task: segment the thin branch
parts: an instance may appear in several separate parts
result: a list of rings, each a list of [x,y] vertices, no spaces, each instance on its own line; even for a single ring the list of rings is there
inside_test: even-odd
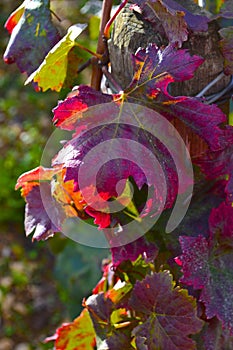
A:
[[[52,16],[53,14],[55,18],[60,22],[62,22],[62,21],[58,15],[52,10],[50,9],[51,14],[52,12]]]
[[[110,28],[113,22],[122,9],[125,7],[128,2],[128,0],[124,0],[117,9],[113,16],[110,19],[107,23],[104,29],[104,34],[105,38],[109,39],[110,35]]]
[[[103,1],[102,10],[102,16],[100,26],[100,31],[98,39],[97,48],[96,53],[99,55],[103,55],[105,51],[106,45],[104,41],[103,42],[104,29],[106,25],[109,20],[112,7],[112,0],[105,0]],[[101,81],[102,75],[102,71],[101,67],[96,66],[98,65],[93,64],[92,72],[91,85],[94,89],[99,90],[100,90]]]
[[[207,104],[210,104],[216,102],[222,97],[229,91],[232,89],[233,85],[233,77],[232,75],[230,83],[223,89],[217,93],[210,96],[207,96],[206,101],[207,99]]]
[[[92,64],[92,58],[89,59],[81,65],[78,69],[77,73],[79,74],[80,73],[85,69]]]
[[[106,66],[103,66],[102,69],[103,74],[104,74],[110,83],[115,89],[117,93],[119,93],[123,91],[122,87],[117,83],[111,74],[108,70]]]
[[[202,90],[195,96],[198,97],[203,97],[208,90],[220,80],[226,75],[222,72],[213,80]]]

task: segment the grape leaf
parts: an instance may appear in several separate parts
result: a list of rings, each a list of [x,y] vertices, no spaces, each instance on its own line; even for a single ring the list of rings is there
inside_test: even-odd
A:
[[[232,19],[233,17],[233,4],[231,0],[224,0],[224,2],[223,2],[219,12],[215,17],[219,18],[220,17],[226,18],[228,19]]]
[[[213,208],[211,212],[211,214],[209,218],[209,223],[211,235],[211,239],[216,241],[220,244],[226,246],[224,247],[228,247],[233,248],[233,242],[232,238],[233,234],[233,208],[231,204],[224,202],[222,202],[217,208]]]
[[[233,345],[233,338],[229,333],[228,329],[223,329],[221,323],[217,318],[213,318],[206,324],[201,335],[204,340],[204,350],[228,350],[232,349]]]
[[[27,84],[32,81],[36,82],[43,92],[50,88],[51,90],[60,91],[67,77],[68,62],[70,51],[77,45],[75,41],[76,39],[82,32],[86,28],[86,24],[77,24],[70,27],[67,33],[49,52],[41,64],[36,71],[31,74],[26,81],[25,84]],[[75,64],[78,65],[78,59]]]
[[[134,77],[130,85],[126,90],[129,102],[140,103],[154,109],[169,119],[177,118],[185,124],[205,141],[211,149],[215,150],[220,148],[220,139],[224,132],[219,128],[219,124],[226,121],[226,117],[223,113],[217,106],[203,104],[199,99],[184,96],[178,97],[174,97],[169,94],[167,90],[170,83],[176,81],[182,81],[192,78],[195,70],[204,60],[197,56],[190,56],[187,50],[175,50],[173,46],[168,46],[164,49],[158,49],[153,43],[145,49],[139,49],[133,58],[134,60],[135,72]]]
[[[23,14],[25,9],[25,7],[27,0],[26,0],[14,11],[13,11],[7,20],[5,24],[5,27],[8,31],[11,34],[15,26],[16,26]]]
[[[229,27],[220,29],[219,32],[219,33],[222,38],[222,39],[220,42],[220,47],[222,51],[222,53],[224,57],[224,70],[225,74],[230,75],[232,75],[233,73],[233,26],[231,26]]]
[[[233,312],[233,261],[232,236],[233,228],[230,218],[232,215],[233,209],[231,205],[223,203],[218,208],[213,210],[210,216],[210,226],[211,234],[209,239],[202,236],[192,237],[180,236],[180,242],[183,253],[176,261],[182,266],[183,277],[181,278],[181,282],[192,286],[196,289],[201,289],[200,299],[205,305],[207,318],[209,319],[215,316],[223,323],[223,326],[229,329],[232,334],[233,330],[232,316]],[[225,219],[231,226],[227,227],[225,224]]]
[[[83,113],[93,106],[101,104],[106,103],[112,102],[113,98],[112,95],[104,94],[99,91],[97,91],[90,87],[85,85],[81,85],[70,93],[67,98],[63,101],[59,101],[58,106],[53,109],[54,116],[53,121],[56,127],[66,130],[76,130],[78,120],[83,117]]]
[[[229,125],[225,127],[225,131],[221,140],[221,148],[217,151],[207,151],[207,153],[201,156],[194,160],[196,164],[200,166],[202,171],[206,176],[208,180],[217,178],[221,177],[228,178],[225,187],[225,191],[227,195],[227,199],[232,202],[233,194],[233,160],[232,156],[233,148],[232,146],[233,142],[233,127]]]
[[[50,185],[47,183],[43,183],[39,186],[40,185],[36,184],[32,187],[30,191],[26,196],[25,219],[25,230],[27,236],[31,234],[34,230],[33,240],[44,240],[54,235],[54,233],[60,231],[60,226],[53,224],[55,223],[59,224],[62,219],[59,215],[51,218],[51,214],[54,213],[56,216],[56,209],[58,206],[57,202],[52,198]],[[50,217],[48,214],[43,204],[41,193],[42,190],[44,199],[52,205],[55,210],[50,211]],[[59,214],[61,211],[59,208]]]
[[[144,18],[152,23],[152,25],[158,22],[157,17],[162,21],[166,33],[169,30],[166,27],[167,22],[172,21],[171,25],[172,31],[167,33],[167,35],[172,36],[172,33],[175,34],[182,40],[182,36],[185,40],[185,35],[187,31],[186,26],[193,31],[208,31],[208,24],[209,20],[205,13],[200,14],[200,8],[197,7],[197,13],[193,13],[177,2],[172,0],[164,0],[159,2],[155,0],[150,1],[140,0],[134,0],[134,4],[135,3],[141,7],[142,13],[143,18]],[[174,23],[172,15],[178,14],[180,18],[180,23],[183,24],[183,33],[177,33],[179,22],[177,18]],[[164,14],[167,8],[168,16],[165,20],[160,17],[159,14],[161,10],[157,11],[164,8]],[[155,4],[153,13],[151,13],[151,4]],[[173,38],[171,38],[171,42],[175,42]],[[183,20],[181,19],[183,15]]]
[[[21,192],[23,197],[26,199],[25,216],[25,230],[28,237],[34,230],[33,240],[43,240],[54,235],[55,232],[61,231],[62,223],[69,217],[78,216],[82,218],[86,218],[86,215],[83,210],[85,203],[79,191],[73,192],[74,184],[71,180],[65,183],[63,180],[65,173],[65,169],[57,168],[45,168],[41,166],[19,176],[15,189],[22,188]]]
[[[126,311],[123,309],[119,309],[115,312],[114,308],[115,306],[110,298],[106,297],[104,293],[93,295],[86,300],[85,305],[88,310],[94,326],[97,337],[97,349],[113,350],[124,349],[134,349],[131,345],[131,333],[132,325],[127,321],[128,317]],[[123,292],[123,296],[125,295]]]
[[[135,74],[131,83],[124,93],[112,96],[105,94],[94,92],[82,86],[69,97],[60,103],[54,110],[54,121],[57,126],[70,130],[74,129],[82,125],[88,126],[88,108],[99,103],[106,103],[112,100],[123,104],[124,101],[145,105],[157,111],[170,120],[174,118],[178,118],[198,135],[205,140],[212,150],[220,149],[220,142],[223,132],[219,127],[220,124],[226,121],[226,117],[220,109],[214,105],[207,105],[203,103],[198,99],[184,96],[178,97],[171,96],[167,91],[168,87],[171,82],[187,80],[192,78],[196,69],[203,61],[203,59],[195,55],[191,57],[187,50],[177,50],[171,45],[163,49],[158,49],[153,43],[145,49],[139,49],[133,57]],[[102,116],[103,120],[107,119],[108,114],[106,109],[105,115]],[[87,91],[87,96],[84,95]]]
[[[59,328],[56,331],[55,350],[74,350],[78,349],[93,350],[95,349],[95,332],[92,323],[91,319],[87,310],[85,308],[80,315],[80,316],[76,318],[73,322],[63,325]]]
[[[152,262],[156,257],[158,253],[158,249],[154,243],[150,242],[147,241],[145,237],[140,237],[140,238],[133,242],[125,245],[124,246],[116,247],[111,248],[112,256],[112,262],[115,267],[116,267],[122,262],[126,260],[128,260],[135,261],[141,253],[143,257],[144,256],[147,261],[151,261]]]
[[[139,324],[132,332],[136,339],[137,349],[151,350],[159,348],[163,349],[176,350],[196,349],[195,342],[188,336],[199,332],[202,326],[202,321],[196,317],[196,304],[194,298],[188,295],[187,291],[175,286],[175,283],[168,271],[163,271],[146,277],[144,280],[136,282],[130,298],[129,304],[143,323]]]
[[[145,4],[150,7],[154,14],[162,24],[169,41],[169,42],[174,43],[178,43],[179,47],[182,47],[182,42],[187,40],[188,37],[187,24],[184,18],[185,13],[183,11],[179,11],[175,10],[168,5],[167,5],[165,1],[157,0],[149,0],[147,1],[136,1],[136,3],[140,5],[143,9],[143,5]]]
[[[99,193],[106,193],[113,197],[118,198],[119,195],[116,190],[117,183],[123,179],[127,180],[130,176],[134,178],[135,182],[139,189],[146,183],[155,187],[150,193],[154,200],[150,212],[156,215],[164,205],[164,201],[166,201],[165,206],[169,206],[173,203],[177,193],[177,177],[176,168],[169,152],[161,142],[144,130],[129,125],[112,123],[93,128],[89,131],[83,133],[67,142],[63,148],[53,160],[53,166],[63,165],[67,169],[65,180],[73,180],[76,186],[74,190],[84,190],[84,186],[80,189],[80,175],[79,171],[84,159],[91,149],[96,149],[100,142],[104,145],[103,141],[109,142],[113,146],[112,139],[116,140],[117,144],[117,148],[114,146],[103,147],[102,151],[93,152],[89,161],[90,164],[101,164],[104,158],[105,164],[98,170],[98,176],[95,175],[95,167],[92,171],[91,167],[85,175],[85,187],[87,189],[94,184]],[[162,183],[160,169],[156,173],[151,165],[153,161],[153,154],[155,154],[166,176],[166,185]],[[137,152],[135,147],[132,149],[131,145],[126,142],[121,142],[121,139],[128,140],[133,140],[145,146],[150,150],[152,154],[145,154],[145,149],[140,149],[141,153]],[[91,203],[96,203],[96,195],[94,194],[86,201],[86,193],[84,196],[86,202]],[[103,119],[104,109],[104,105],[100,105],[101,115],[98,109],[94,111]],[[147,213],[147,209],[144,202],[144,208],[140,214],[141,220]],[[163,197],[164,185],[166,186],[167,192],[167,198]],[[115,155],[115,151],[121,155],[121,159]],[[141,169],[138,164],[142,164]]]
[[[25,187],[25,184],[32,182],[39,181],[47,180],[51,180],[55,174],[56,174],[61,171],[61,168],[54,169],[49,168],[45,168],[41,166],[40,166],[36,168],[23,174],[18,178],[15,188],[16,190],[20,188],[21,187]]]
[[[4,61],[7,63],[16,63],[21,72],[25,72],[29,75],[39,66],[48,52],[59,40],[60,36],[57,30],[54,26],[51,19],[51,14],[49,6],[49,0],[33,0],[29,1],[25,1],[22,5],[24,8],[24,12],[15,27],[13,21],[17,22],[20,12],[16,12],[14,16],[9,21],[7,24],[8,28],[12,29],[11,37],[9,41],[8,45],[4,54]]]
[[[134,57],[135,74],[131,84],[124,92],[112,96],[95,91],[90,88],[82,86],[75,90],[54,109],[54,122],[61,128],[75,131],[73,138],[65,143],[63,148],[53,160],[53,167],[62,166],[65,170],[64,181],[74,181],[74,191],[80,191],[79,174],[80,170],[84,169],[86,156],[91,153],[90,163],[84,177],[85,183],[84,188],[88,189],[94,186],[95,190],[91,203],[87,202],[87,215],[95,217],[96,222],[102,227],[112,224],[116,227],[121,223],[121,218],[113,215],[99,215],[98,210],[93,211],[93,205],[96,201],[97,192],[108,195],[109,200],[122,194],[117,192],[117,185],[119,181],[125,181],[131,177],[140,191],[146,183],[150,192],[147,202],[139,204],[143,207],[136,219],[144,224],[146,219],[160,214],[164,208],[171,208],[177,195],[178,185],[177,166],[181,174],[186,174],[184,160],[183,153],[176,138],[163,138],[169,141],[168,145],[153,135],[158,135],[158,124],[154,119],[157,114],[148,109],[145,117],[145,104],[164,115],[167,119],[178,118],[206,141],[212,150],[217,150],[222,147],[224,131],[218,127],[227,117],[214,105],[208,106],[196,99],[183,96],[179,97],[171,97],[167,90],[170,83],[174,81],[181,81],[192,78],[196,68],[204,61],[196,56],[191,57],[186,50],[176,50],[172,45],[160,50],[154,45],[149,45],[147,49],[140,49]],[[179,184],[184,192],[190,184],[189,179],[183,177]],[[154,155],[162,167],[156,171],[152,165]],[[138,145],[143,145],[143,151],[140,147],[140,153],[129,141],[134,141]],[[104,157],[104,164],[95,175],[94,164],[101,165]],[[120,123],[122,116],[126,118],[128,124]],[[171,149],[176,153],[176,164],[171,153]],[[104,150],[88,152],[103,146]],[[110,142],[112,147],[104,147],[105,142]],[[169,130],[162,130],[163,134],[170,135]],[[137,225],[136,229],[141,230],[141,226]],[[132,114],[132,105],[136,108]],[[116,147],[112,140],[118,142]],[[138,238],[140,236],[134,236],[131,240]],[[114,148],[114,156],[110,151]],[[164,185],[161,180],[164,176]],[[163,192],[166,187],[166,196]],[[107,199],[105,204],[110,205]]]

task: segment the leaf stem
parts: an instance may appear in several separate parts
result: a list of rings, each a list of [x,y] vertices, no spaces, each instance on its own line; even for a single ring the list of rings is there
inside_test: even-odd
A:
[[[100,25],[100,29],[97,46],[96,54],[101,56],[100,60],[100,62],[102,57],[105,52],[106,47],[106,43],[107,42],[103,41],[104,29],[106,25],[106,24],[109,20],[112,7],[112,4],[113,0],[103,0],[102,11],[102,16]],[[100,90],[101,81],[102,75],[102,69],[95,64],[93,64],[92,68],[92,72],[91,85],[94,89],[99,90]]]
[[[102,57],[102,55],[94,52],[90,50],[82,45],[76,42],[75,41],[75,46],[76,46],[85,51],[89,53],[93,56],[94,56],[99,59],[103,58]]]
[[[123,0],[123,1],[118,8],[114,14],[107,23],[104,29],[104,34],[105,38],[109,39],[110,35],[110,28],[113,22],[122,9],[125,7],[128,2],[128,0]]]

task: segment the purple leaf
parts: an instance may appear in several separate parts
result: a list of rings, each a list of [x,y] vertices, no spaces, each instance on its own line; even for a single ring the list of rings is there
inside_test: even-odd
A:
[[[204,340],[205,350],[222,350],[229,349],[229,350],[233,348],[233,338],[229,333],[228,329],[223,329],[221,323],[217,318],[212,318],[207,324],[202,333],[202,336]]]
[[[51,48],[59,41],[60,37],[58,31],[54,26],[51,19],[51,14],[49,6],[49,0],[31,0],[26,2],[24,12],[18,22],[13,29],[9,43],[4,54],[4,61],[7,63],[16,63],[21,72],[25,72],[29,75],[41,64],[44,58]]]
[[[54,235],[54,233],[59,231],[59,227],[55,225],[60,222],[60,218],[55,216],[56,210],[50,210],[49,215],[44,207],[42,199],[41,192],[42,190],[44,200],[48,201],[52,206],[57,206],[56,202],[51,196],[51,189],[49,183],[43,183],[40,185],[35,185],[31,190],[26,197],[27,203],[25,209],[25,230],[27,236],[31,234],[34,230],[33,236],[33,240],[44,240]],[[51,219],[51,213],[55,214]]]
[[[209,249],[208,242],[205,237],[200,235],[197,237],[190,237],[182,236],[179,238],[183,253],[181,257],[176,258],[176,262],[182,266],[183,277],[179,280],[183,283],[187,285],[192,285],[196,289],[200,289],[204,288],[207,282],[208,278],[209,268],[208,270]]]
[[[227,328],[233,335],[233,322],[232,318],[233,310],[233,251],[231,241],[232,241],[233,231],[232,227],[226,228],[224,222],[227,219],[231,225],[229,215],[232,215],[232,207],[223,203],[217,209],[213,209],[210,219],[210,226],[211,234],[209,240],[201,236],[195,237],[179,237],[183,254],[175,261],[182,266],[183,276],[180,281],[195,288],[193,289],[201,289],[200,301],[204,302],[206,309],[206,315],[209,320],[215,316],[222,322],[223,326]]]
[[[155,88],[161,80],[163,83],[163,89],[165,91],[170,81],[184,81],[192,78],[196,69],[203,63],[204,59],[196,55],[190,56],[187,49],[176,50],[172,44],[163,49],[158,47],[154,44],[149,44],[146,49],[142,48],[138,49],[136,53],[133,57],[133,60],[135,72],[135,77],[126,91],[129,91],[136,86],[139,87],[142,83],[146,83],[146,89]]]
[[[233,17],[233,4],[231,0],[224,0],[223,2],[222,0],[222,5],[220,9],[219,14],[218,13],[215,17],[219,18],[220,17],[226,18],[228,19],[232,19]]]
[[[159,348],[163,349],[176,350],[196,349],[194,341],[189,338],[189,335],[197,333],[202,328],[202,321],[196,317],[196,306],[194,298],[188,295],[187,291],[183,290],[178,287],[174,288],[175,283],[167,270],[162,272],[155,273],[151,276],[147,276],[144,280],[135,284],[129,303],[131,307],[141,319],[143,323],[138,325],[133,331],[133,334],[136,338],[136,344],[142,349],[150,350]]]
[[[181,81],[192,78],[195,70],[203,61],[199,56],[190,56],[187,50],[176,50],[170,45],[163,50],[158,48],[153,43],[145,49],[139,49],[134,58],[135,74],[131,84],[127,89],[129,102],[140,103],[154,109],[169,119],[177,118],[185,124],[198,135],[203,138],[212,150],[216,150],[221,148],[221,142],[220,138],[223,136],[223,132],[219,127],[220,124],[226,121],[226,117],[220,109],[214,105],[207,105],[203,103],[198,99],[184,96],[178,97],[174,97],[169,94],[167,90],[169,83],[176,81]]]
[[[172,43],[178,43],[178,46],[181,47],[183,42],[187,40],[188,37],[187,24],[184,18],[184,12],[180,11],[177,11],[170,7],[161,0],[150,0],[145,2],[154,13],[155,17],[162,23],[163,27],[168,39]]]
[[[140,190],[144,184],[152,186],[149,192],[149,199],[153,199],[151,207],[148,209],[145,202],[144,207],[140,214],[141,218],[151,215],[158,215],[165,206],[170,207],[176,198],[178,187],[178,183],[176,167],[172,158],[165,146],[157,139],[144,130],[133,126],[113,123],[93,128],[68,142],[54,160],[54,165],[62,165],[67,169],[65,181],[74,180],[75,186],[75,190],[81,190],[85,200],[93,208],[92,202],[97,203],[100,210],[100,201],[96,200],[96,195],[87,198],[88,187],[95,186],[99,193],[107,193],[110,197],[114,197],[118,198],[122,190],[117,189],[117,184],[121,181],[125,182],[131,176]],[[154,155],[157,158],[161,167],[152,166]],[[144,148],[137,146],[142,144]],[[135,142],[132,147],[132,141]]]
[[[232,203],[233,193],[233,155],[232,157],[233,149],[233,127],[228,125],[225,129],[223,134],[220,140],[220,150],[216,151],[208,151],[205,155],[201,156],[195,160],[195,163],[200,166],[202,170],[208,179],[216,179],[220,177],[228,178],[226,184],[225,191],[227,194],[227,199]]]
[[[111,248],[112,256],[112,262],[115,267],[117,267],[121,262],[126,260],[135,261],[138,257],[140,254],[144,257],[146,261],[150,261],[153,262],[153,261],[156,257],[158,253],[158,249],[154,243],[150,242],[147,241],[145,237],[141,237],[135,241],[124,246]]]
[[[209,223],[211,235],[211,241],[214,240],[218,241],[221,245],[224,245],[233,248],[233,208],[231,203],[222,202],[219,206],[218,208],[213,208],[211,214],[209,218]]]
[[[195,14],[189,11],[184,7],[175,1],[171,0],[165,0],[161,1],[157,0],[152,0],[148,1],[142,0],[136,0],[133,2],[141,7],[142,11],[142,16],[147,20],[153,24],[151,25],[158,23],[158,19],[162,22],[165,31],[170,42],[174,42],[178,41],[180,44],[187,39],[187,27],[193,31],[207,31],[209,19],[205,15]],[[153,9],[153,13],[151,13],[151,8]]]

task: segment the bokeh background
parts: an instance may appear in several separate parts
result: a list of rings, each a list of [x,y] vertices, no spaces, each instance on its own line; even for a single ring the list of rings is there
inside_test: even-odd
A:
[[[107,256],[108,252],[82,246],[59,234],[45,242],[31,242],[31,238],[26,238],[23,225],[24,213],[24,201],[20,195],[20,191],[14,191],[15,184],[19,175],[39,165],[42,152],[47,140],[54,129],[52,122],[52,108],[56,106],[58,99],[63,99],[68,91],[63,91],[59,94],[51,91],[40,93],[34,91],[32,86],[24,86],[25,76],[20,73],[15,65],[8,66],[3,62],[2,57],[9,39],[9,32],[4,28],[4,24],[11,12],[23,2],[14,0],[0,0],[0,49],[1,53],[0,66],[0,350],[9,350],[52,349],[54,344],[43,344],[44,338],[53,334],[58,326],[63,322],[69,321],[79,314],[83,297],[88,296],[97,281],[101,276],[101,262],[103,257]],[[90,23],[81,40],[82,44],[94,50],[97,42],[101,2],[95,1],[51,0],[51,8],[61,20],[61,23],[54,17],[55,24],[59,26],[62,35],[70,25],[77,23]],[[88,70],[79,76],[77,83],[89,83],[90,73]]]

